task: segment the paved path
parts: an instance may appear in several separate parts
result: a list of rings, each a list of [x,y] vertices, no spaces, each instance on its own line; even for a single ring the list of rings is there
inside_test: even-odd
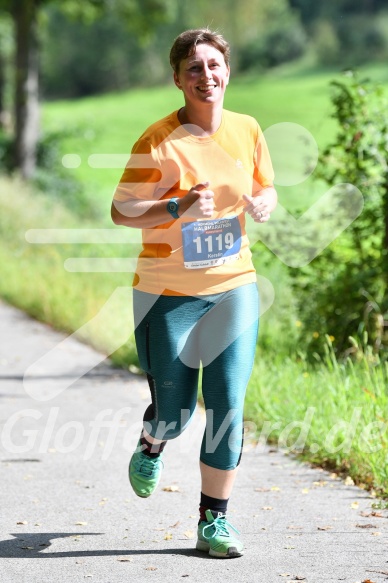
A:
[[[315,583],[372,581],[378,583],[388,580],[388,511],[376,512],[371,506],[373,501],[366,492],[269,448],[252,448],[244,453],[236,487],[230,502],[230,520],[241,532],[246,548],[244,557],[232,560],[212,559],[194,549],[199,497],[199,475],[198,468],[199,436],[203,429],[203,415],[199,410],[188,430],[166,448],[165,468],[159,489],[147,500],[138,499],[131,490],[127,477],[127,463],[138,436],[142,414],[150,399],[145,380],[110,367],[107,361],[96,365],[102,358],[95,351],[73,339],[63,342],[64,336],[13,308],[0,304],[1,341],[0,345],[1,503],[0,583],[71,582],[113,583],[120,582],[212,582],[217,581],[275,583],[298,581]],[[36,378],[22,384],[26,369]],[[68,384],[88,368],[92,369],[66,389]],[[53,349],[48,358],[39,359]]]

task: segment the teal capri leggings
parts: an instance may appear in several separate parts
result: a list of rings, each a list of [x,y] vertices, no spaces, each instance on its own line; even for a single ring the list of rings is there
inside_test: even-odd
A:
[[[200,364],[203,368],[202,381],[202,391],[206,412],[206,427],[202,441],[200,460],[211,467],[226,470],[234,469],[240,463],[243,441],[243,409],[246,387],[252,370],[258,329],[258,293],[256,283],[251,283],[222,293],[203,296],[160,296],[134,290],[135,337],[141,367],[147,373],[152,402],[144,414],[144,427],[151,436],[158,439],[167,440],[177,437],[187,426],[196,407]]]

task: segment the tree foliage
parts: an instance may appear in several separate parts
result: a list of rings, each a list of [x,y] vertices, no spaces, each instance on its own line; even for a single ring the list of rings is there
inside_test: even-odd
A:
[[[12,17],[14,25],[15,49],[15,76],[14,99],[15,132],[12,153],[14,164],[24,178],[31,179],[35,173],[39,132],[39,44],[38,21],[42,8],[49,4],[56,4],[71,17],[91,21],[108,14],[112,11],[118,14],[135,36],[139,39],[144,39],[150,32],[154,26],[164,18],[167,13],[170,2],[159,0],[88,0],[81,3],[71,0],[0,0],[0,13],[6,13]],[[3,101],[3,72],[2,59],[0,54],[0,106]]]
[[[145,36],[140,44],[136,35],[128,34],[128,25],[116,8],[104,13],[104,18],[98,17],[90,24],[84,19],[75,20],[73,15],[70,20],[64,16],[63,7],[54,2],[45,12],[46,18],[42,56],[42,78],[44,95],[73,97],[143,84],[156,84],[164,82],[171,77],[168,55],[173,39],[184,29],[208,26],[221,32],[231,42],[233,71],[252,69],[261,70],[299,57],[306,50],[306,38],[297,13],[289,8],[287,0],[242,0],[238,3],[230,0],[214,0],[211,4],[204,0],[171,0],[164,3],[166,11],[162,21],[155,20],[154,34]]]
[[[388,16],[386,0],[325,0],[325,2],[312,2],[308,0],[289,0],[290,5],[299,12],[302,22],[309,37],[310,44],[315,50],[318,63],[323,64],[340,64],[342,68],[353,67],[373,59],[388,59]]]
[[[364,207],[362,213],[348,228],[344,234],[306,268],[291,272],[298,289],[300,313],[312,337],[319,332],[331,334],[336,338],[336,346],[341,351],[345,350],[349,336],[357,336],[366,331],[370,341],[376,351],[388,348],[387,320],[388,302],[387,292],[388,286],[388,162],[386,156],[388,148],[388,113],[387,102],[381,89],[367,80],[360,80],[357,74],[348,71],[343,79],[332,83],[334,116],[338,123],[337,138],[323,152],[315,176],[326,181],[330,186],[340,183],[352,183],[363,193]],[[315,350],[320,342],[318,336],[311,345]]]

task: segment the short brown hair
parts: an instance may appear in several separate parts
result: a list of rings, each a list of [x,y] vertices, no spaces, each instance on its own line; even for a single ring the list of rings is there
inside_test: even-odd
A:
[[[176,38],[170,52],[170,63],[174,71],[178,74],[181,61],[194,54],[198,44],[207,44],[211,45],[221,52],[223,55],[226,65],[229,66],[230,52],[230,48],[229,43],[225,40],[221,34],[206,28],[202,29],[194,29],[185,31]]]

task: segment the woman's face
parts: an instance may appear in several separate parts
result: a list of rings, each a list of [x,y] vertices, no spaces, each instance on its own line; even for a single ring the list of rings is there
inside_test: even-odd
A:
[[[198,44],[194,54],[186,59],[182,60],[179,67],[179,72],[174,74],[174,81],[178,88],[182,90],[185,97],[186,103],[196,104],[201,103],[222,103],[226,87],[229,81],[230,68],[226,64],[222,53],[210,44]]]

